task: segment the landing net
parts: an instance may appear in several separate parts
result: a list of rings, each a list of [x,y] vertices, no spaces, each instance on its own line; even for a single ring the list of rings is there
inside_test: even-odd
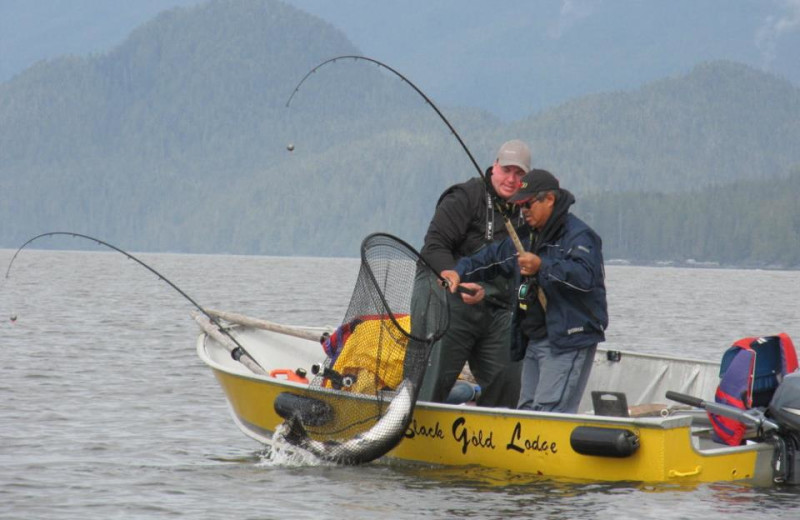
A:
[[[365,436],[378,444],[393,442],[392,446],[381,446],[386,452],[399,442],[411,419],[411,414],[426,367],[432,344],[445,333],[449,319],[446,290],[438,284],[429,267],[412,247],[401,240],[388,234],[378,233],[366,237],[361,246],[361,265],[349,306],[341,326],[324,341],[323,347],[328,357],[309,385],[324,391],[332,412],[332,419],[319,426],[304,425],[310,437],[316,440],[341,443]],[[342,445],[342,454],[329,442],[330,459],[352,462],[351,446]],[[384,453],[375,452],[365,458],[376,458]]]

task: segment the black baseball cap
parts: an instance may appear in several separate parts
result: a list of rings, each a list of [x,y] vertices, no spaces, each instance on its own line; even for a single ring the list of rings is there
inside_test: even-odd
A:
[[[538,193],[560,189],[559,181],[553,174],[546,170],[540,169],[533,169],[522,178],[521,187],[515,194],[508,199],[508,202],[515,203],[527,200],[537,195]]]

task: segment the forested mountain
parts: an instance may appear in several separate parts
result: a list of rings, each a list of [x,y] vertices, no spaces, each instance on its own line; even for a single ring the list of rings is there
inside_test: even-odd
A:
[[[551,164],[564,175],[577,190],[598,191],[642,190],[651,191],[685,191],[740,179],[767,178],[786,175],[791,167],[800,163],[800,89],[789,82],[736,63],[714,62],[699,65],[686,75],[662,80],[633,91],[590,96],[573,101],[539,116],[533,116],[513,127],[536,143],[539,161],[543,164]]]
[[[728,265],[757,267],[800,266],[800,205],[797,200],[800,189],[800,168],[796,168],[788,177],[779,179],[741,181],[717,187],[674,194],[625,192],[604,194],[577,201],[574,212],[589,221],[602,237],[607,259],[622,258],[641,263],[693,261],[697,264],[707,262]]]
[[[0,87],[0,246],[15,247],[34,234],[59,229],[91,234],[131,250],[356,256],[360,240],[371,231],[389,231],[419,246],[438,195],[449,185],[477,174],[474,166],[440,119],[413,89],[388,72],[364,61],[339,60],[310,75],[286,107],[296,85],[312,67],[333,56],[360,53],[342,34],[325,22],[273,0],[217,0],[207,4],[165,12],[132,33],[128,39],[109,53],[82,58],[68,57],[37,64]],[[738,208],[745,222],[772,221],[774,229],[793,231],[796,242],[800,226],[796,211],[776,212],[770,196],[797,193],[796,165],[800,164],[800,92],[788,82],[733,62],[713,62],[633,91],[590,96],[507,125],[478,109],[439,107],[457,129],[482,168],[490,165],[499,142],[516,136],[531,142],[536,165],[552,170],[580,199],[575,209],[606,235],[606,256],[646,261],[670,258],[800,266],[800,251],[770,242],[777,254],[729,255],[725,220],[707,217],[726,214],[745,190],[753,201]],[[653,242],[647,219],[703,195],[683,219],[658,219],[659,243]],[[702,244],[690,249],[680,227],[689,220],[708,229]],[[756,226],[742,226],[739,245],[767,236]],[[737,181],[754,180],[760,180],[752,189]],[[409,78],[424,90],[426,78]],[[628,218],[640,228],[620,226]]]

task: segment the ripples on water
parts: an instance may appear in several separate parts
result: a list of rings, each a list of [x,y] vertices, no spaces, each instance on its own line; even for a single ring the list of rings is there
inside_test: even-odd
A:
[[[789,488],[758,489],[734,483],[682,487],[633,483],[566,483],[478,468],[449,468],[381,463],[353,468],[304,464],[274,455],[239,432],[231,420],[221,389],[193,349],[198,331],[190,315],[194,307],[164,283],[118,253],[24,250],[16,260],[9,279],[0,282],[0,345],[4,358],[0,372],[0,518],[357,518],[506,518],[519,517],[578,518],[695,518],[712,515],[722,518],[799,518],[800,491]],[[623,349],[718,359],[724,349],[738,337],[785,332],[800,339],[799,272],[625,267],[607,267],[611,322],[607,345]],[[237,311],[289,324],[337,325],[344,314],[359,266],[355,259],[340,259],[144,254],[139,256],[205,307]],[[14,251],[0,250],[0,267],[4,271]]]

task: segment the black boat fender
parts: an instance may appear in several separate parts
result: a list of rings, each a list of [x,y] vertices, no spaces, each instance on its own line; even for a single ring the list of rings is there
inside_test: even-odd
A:
[[[575,452],[585,455],[623,458],[631,455],[636,452],[639,447],[639,436],[630,430],[618,428],[605,428],[589,426],[578,426],[571,432],[570,441],[571,447]]]
[[[410,422],[413,411],[415,393],[414,384],[407,378],[400,385],[384,414],[371,428],[345,441],[318,441],[311,438],[297,415],[287,420],[284,425],[286,432],[281,435],[290,444],[309,452],[323,460],[348,465],[356,465],[372,461],[384,455],[392,449],[401,441]]]
[[[310,426],[322,426],[330,422],[334,417],[334,412],[332,408],[328,403],[311,397],[303,396],[286,392],[283,392],[275,398],[273,406],[276,413],[281,417],[286,420],[297,418],[305,425]]]

